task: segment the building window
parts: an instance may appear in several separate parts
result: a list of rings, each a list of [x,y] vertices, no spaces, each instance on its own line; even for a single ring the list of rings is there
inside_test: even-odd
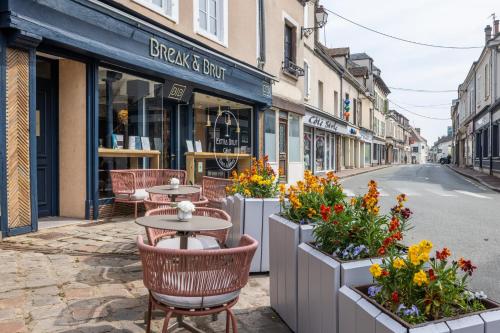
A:
[[[304,166],[306,170],[312,170],[313,147],[313,129],[310,127],[304,127]]]
[[[284,60],[286,65],[290,62],[294,63],[295,61],[295,32],[294,34],[295,28],[289,24],[285,24],[284,37]]]
[[[339,117],[339,99],[338,92],[336,91],[334,91],[334,115]]]
[[[322,81],[318,81],[318,108],[321,110],[323,110],[323,83]]]
[[[321,171],[325,170],[325,144],[326,146],[325,132],[323,131],[318,130],[317,132],[316,130],[315,141],[315,171]]]
[[[300,155],[300,145],[301,147],[300,138],[300,117],[297,115],[289,114],[288,120],[289,144],[288,151],[289,157],[288,155],[289,162],[301,162]]]
[[[223,44],[223,45],[227,46],[227,0],[195,0],[195,21],[196,32],[210,39]]]
[[[492,128],[492,156],[496,157],[500,156],[499,145],[499,126],[498,124],[494,124]]]
[[[310,96],[310,69],[309,65],[307,61],[304,61],[304,93],[305,99],[308,99]]]
[[[175,22],[179,21],[178,20],[179,11],[178,0],[133,0],[136,2],[146,7],[167,17]]]
[[[412,146],[412,152],[414,153],[418,153],[419,151],[419,147],[418,146],[414,146],[413,148]]]
[[[484,97],[486,100],[489,96],[489,75],[488,64],[486,64],[484,68]]]
[[[476,134],[476,145],[475,156],[476,158],[480,158],[482,156],[481,149],[481,132],[480,132]]]
[[[268,157],[270,162],[276,162],[276,112],[273,110],[266,110],[264,116],[265,135],[264,137],[265,153]]]
[[[483,157],[488,157],[489,141],[489,133],[488,129],[486,129],[483,131],[483,135],[482,154]]]

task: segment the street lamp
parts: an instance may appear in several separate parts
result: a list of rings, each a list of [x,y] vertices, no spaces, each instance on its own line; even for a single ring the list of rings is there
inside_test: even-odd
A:
[[[328,14],[324,8],[323,6],[319,6],[316,8],[315,15],[315,27],[308,27],[310,28],[301,27],[301,36],[306,38],[310,36],[314,31],[321,28],[325,26],[327,22]]]

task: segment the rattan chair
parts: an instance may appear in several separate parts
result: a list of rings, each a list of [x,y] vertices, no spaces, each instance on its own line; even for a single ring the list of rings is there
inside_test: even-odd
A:
[[[227,193],[226,188],[231,185],[233,181],[229,179],[219,178],[204,176],[202,182],[203,196],[207,198],[209,202],[208,207],[216,208],[221,210],[223,200],[227,197]]]
[[[229,234],[229,229],[224,230],[205,231],[200,232],[195,235],[200,241],[200,245],[196,244],[194,241],[188,242],[188,248],[217,248],[225,245],[227,239]],[[160,244],[161,240],[165,238],[170,238],[175,236],[176,232],[171,230],[166,230],[146,227],[146,233],[150,244],[154,246],[170,246],[168,241],[163,242],[163,244]],[[222,219],[227,221],[231,220],[229,215],[223,211],[218,209],[203,207],[197,207],[193,213],[194,216],[207,216]],[[146,211],[146,216],[167,215],[177,215],[177,208],[171,207],[162,207]]]
[[[231,308],[237,303],[241,289],[247,284],[248,280],[251,261],[258,245],[257,241],[247,235],[243,235],[237,248],[210,250],[185,250],[162,248],[155,247],[144,244],[141,236],[137,236],[137,244],[142,262],[144,286],[149,290],[149,301],[146,319],[146,332],[150,333],[150,327],[152,311],[159,309],[166,313],[162,332],[167,333],[170,319],[173,315],[182,316],[203,316],[226,312],[226,333],[228,333],[231,325],[233,333],[237,333],[237,322]],[[184,321],[178,321],[179,326],[188,326]]]

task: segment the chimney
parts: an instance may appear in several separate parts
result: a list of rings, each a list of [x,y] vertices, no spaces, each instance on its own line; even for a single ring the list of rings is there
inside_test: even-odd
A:
[[[485,32],[485,43],[489,43],[487,42],[491,39],[491,35],[492,29],[490,25],[487,25],[484,30]]]
[[[415,128],[415,130],[420,136],[420,128]]]
[[[499,28],[499,24],[500,20],[494,20],[494,36],[498,35],[500,31]]]

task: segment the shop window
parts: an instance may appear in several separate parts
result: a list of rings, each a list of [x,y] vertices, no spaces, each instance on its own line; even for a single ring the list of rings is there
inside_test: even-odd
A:
[[[364,153],[365,159],[365,165],[368,166],[370,165],[371,161],[370,162],[371,150],[371,144],[367,143],[364,144],[365,151],[365,155]]]
[[[313,129],[310,127],[304,127],[304,166],[306,170],[312,170],[313,147]]]
[[[301,145],[300,138],[300,125],[301,127],[300,117],[297,115],[289,114],[288,121],[289,130],[288,151],[289,157],[288,155],[289,162],[301,162],[300,153],[300,149]]]
[[[326,148],[325,133],[326,132],[322,131],[317,130],[315,136],[315,171],[321,171],[325,170],[325,152]]]
[[[499,125],[497,124],[493,126],[492,137],[492,155],[496,157],[500,156],[499,151]]]
[[[484,157],[488,157],[489,143],[489,133],[488,129],[485,129],[483,132],[483,138],[482,136],[483,141],[482,146],[482,156]]]
[[[480,132],[476,134],[476,138],[475,147],[476,145],[475,156],[476,158],[480,158],[482,154],[481,151],[481,132]]]
[[[330,168],[328,169],[335,170],[336,168],[336,159],[335,152],[336,154],[335,140],[335,136],[336,135],[332,134],[330,136],[330,147],[329,151],[330,157]]]
[[[223,44],[223,45],[227,46],[227,17],[228,5],[227,0],[195,0],[195,20],[197,23],[196,32],[208,38]]]
[[[179,0],[133,0],[136,2],[150,9],[163,15],[176,22],[178,21],[179,9]]]
[[[272,110],[266,110],[264,114],[264,124],[265,130],[264,137],[265,153],[268,157],[270,162],[276,162],[276,111]]]
[[[168,167],[170,162],[166,159],[170,154],[170,120],[171,112],[164,103],[163,96],[163,83],[104,68],[99,68],[99,155],[99,194],[101,198],[112,197],[112,191],[109,170],[120,169],[162,167]],[[155,157],[150,157],[152,152],[159,154],[159,160]],[[121,157],[112,157],[116,154]],[[127,151],[131,153],[127,157]]]

